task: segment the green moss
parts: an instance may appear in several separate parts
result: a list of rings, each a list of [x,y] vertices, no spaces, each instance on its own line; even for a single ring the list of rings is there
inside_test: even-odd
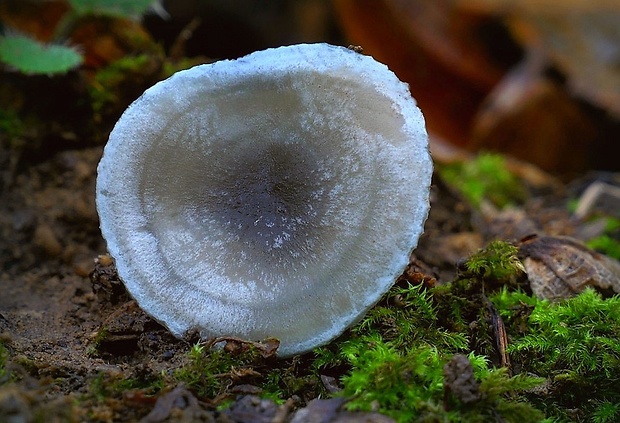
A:
[[[524,267],[518,257],[518,248],[507,242],[498,240],[490,243],[483,249],[472,255],[465,263],[465,269],[473,276],[485,281],[491,280],[500,281],[505,281],[524,272]]]
[[[533,401],[541,405],[548,413],[562,419],[582,419],[586,421],[595,421],[593,416],[600,415],[602,420],[609,415],[618,415],[609,404],[620,403],[620,298],[616,296],[604,299],[595,290],[587,289],[576,297],[557,303],[537,299],[518,292],[512,293],[504,290],[493,298],[508,322],[512,340],[508,349],[514,364],[549,380],[552,389],[544,396],[534,397]],[[519,324],[526,318],[527,325]]]
[[[25,127],[25,124],[16,112],[12,110],[0,109],[0,134],[4,134],[6,136],[9,143],[14,143],[16,139],[23,135]]]
[[[185,366],[175,371],[174,375],[176,379],[184,383],[201,397],[213,398],[223,393],[231,383],[233,376],[232,370],[241,368],[252,361],[256,356],[254,351],[250,351],[237,361],[229,354],[222,350],[207,350],[198,343],[192,347],[188,353],[189,361]]]
[[[517,256],[518,249],[511,244],[503,241],[494,241],[474,254],[462,265],[457,279],[448,284],[438,286],[432,290],[432,295],[437,308],[438,324],[454,333],[466,334],[468,341],[468,350],[490,358],[499,364],[500,360],[494,329],[491,323],[493,319],[494,307],[487,296],[505,285],[518,286],[519,278],[523,276],[523,266]]]
[[[91,380],[88,391],[89,395],[96,399],[98,401],[103,401],[112,394],[112,390],[110,388],[110,377],[101,371],[95,378]]]
[[[459,190],[462,194],[474,207],[478,208],[484,200],[489,201],[497,207],[501,208],[522,202],[526,195],[525,188],[507,168],[505,159],[502,155],[487,153],[482,153],[472,160],[438,167],[439,174],[447,183]]]
[[[607,220],[605,230],[607,232],[611,232],[620,230],[620,218],[611,217],[607,217]]]
[[[9,355],[9,353],[7,349],[3,344],[4,343],[0,342],[0,385],[8,381],[9,378],[8,371],[6,368]]]
[[[272,358],[265,359],[257,348],[250,344],[244,345],[241,351],[233,354],[219,348],[206,349],[201,344],[195,344],[188,353],[188,360],[186,364],[174,372],[174,379],[185,384],[200,397],[207,398],[215,398],[226,393],[229,388],[236,384],[254,385],[262,388],[262,396],[281,402],[297,391],[304,383],[302,378],[297,378],[295,374],[295,365],[288,361],[277,362]]]
[[[587,241],[586,244],[589,248],[596,250],[620,261],[620,240],[618,240],[618,236],[620,236],[620,219],[605,216],[606,222],[604,233]]]
[[[562,418],[557,408],[564,407],[533,393],[549,380],[548,376],[531,374],[531,367],[518,361],[518,374],[511,376],[508,368],[496,368],[492,363],[499,363],[495,333],[491,321],[492,310],[499,309],[507,324],[509,333],[523,337],[528,330],[530,315],[539,300],[518,291],[507,302],[501,294],[491,295],[503,284],[511,286],[514,279],[523,276],[523,267],[517,256],[517,248],[507,242],[493,242],[470,257],[463,265],[463,271],[453,283],[426,289],[421,285],[395,286],[381,303],[370,311],[364,319],[336,342],[316,350],[315,366],[317,373],[328,372],[342,374],[343,396],[351,398],[349,408],[356,410],[378,410],[400,421],[431,421],[478,422],[495,421],[528,422],[543,421],[546,413],[553,418]],[[444,366],[456,353],[466,353],[473,367],[473,373],[480,393],[477,399],[466,404],[446,389]],[[508,288],[500,291],[508,297]]]
[[[507,368],[491,369],[483,367],[478,369],[476,373],[480,380],[480,390],[482,398],[479,404],[475,404],[473,409],[465,408],[461,413],[467,418],[459,421],[478,421],[482,422],[495,421],[497,416],[501,416],[504,421],[519,423],[526,422],[536,422],[544,420],[544,414],[528,402],[524,394],[539,386],[544,382],[543,378],[531,376],[523,373],[510,377]]]
[[[558,304],[542,301],[538,302],[529,317],[530,333],[513,343],[510,352],[541,355],[545,359],[531,364],[532,370],[542,373],[561,372],[570,377],[582,377],[620,378],[620,297],[615,297],[605,300],[593,290],[589,289],[578,296]]]
[[[90,399],[97,403],[104,402],[111,398],[122,398],[128,391],[135,390],[140,390],[143,394],[152,395],[160,391],[163,386],[162,377],[148,378],[127,378],[122,373],[112,374],[104,372],[100,372],[90,381],[88,390],[83,399],[84,400]]]
[[[593,249],[611,257],[617,260],[620,260],[620,241],[617,240],[607,235],[603,235],[590,239],[586,244],[589,248]]]
[[[90,86],[89,93],[91,101],[91,106],[97,119],[110,108],[116,108],[119,102],[125,108],[127,101],[120,101],[124,98],[126,86],[133,81],[135,83],[134,78],[143,76],[145,67],[148,66],[152,56],[145,54],[134,56],[127,56],[120,59],[103,68],[97,72]]]
[[[540,384],[543,379],[522,374],[510,377],[506,369],[493,369],[488,358],[470,351],[472,322],[482,318],[487,308],[480,300],[481,282],[473,278],[456,281],[452,284],[426,290],[422,285],[395,286],[381,304],[372,309],[362,321],[336,342],[315,351],[317,372],[338,370],[342,375],[343,395],[351,399],[348,406],[353,410],[378,410],[402,422],[415,421],[477,422],[494,421],[540,421],[545,415],[528,402],[522,393]],[[472,403],[465,404],[445,391],[444,366],[458,351],[467,354],[474,368],[475,378],[480,390],[480,397]],[[466,298],[467,293],[473,293],[473,298]]]
[[[342,380],[344,387],[343,395],[352,398],[348,409],[369,411],[378,406],[380,411],[394,417],[398,417],[399,421],[410,421],[426,409],[437,409],[443,394],[443,373],[442,369],[444,362],[437,349],[426,345],[421,345],[401,351],[375,334],[361,337],[344,343],[341,348],[341,354],[353,368]]]
[[[439,347],[450,352],[457,352],[465,350],[468,345],[467,337],[462,333],[451,331],[439,325],[437,313],[438,309],[431,292],[426,290],[422,285],[409,285],[405,287],[395,287],[388,294],[385,301],[372,309],[359,324],[353,329],[353,333],[359,336],[380,336],[384,340],[399,348],[421,342]]]
[[[592,415],[592,419],[593,423],[609,423],[618,422],[620,419],[620,403],[612,403],[608,401],[604,401],[596,404],[595,409]]]
[[[109,335],[109,330],[104,324],[96,334],[92,340],[92,341],[88,347],[86,353],[90,357],[94,357],[100,355],[100,347],[103,342],[105,342]]]

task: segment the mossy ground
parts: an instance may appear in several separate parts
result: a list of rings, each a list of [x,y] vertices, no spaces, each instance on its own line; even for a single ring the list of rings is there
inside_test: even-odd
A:
[[[226,408],[238,392],[253,392],[280,403],[294,396],[307,400],[318,397],[341,396],[348,399],[348,410],[379,411],[399,421],[475,422],[502,421],[512,422],[567,421],[613,422],[620,418],[620,389],[620,296],[604,298],[593,290],[587,290],[574,298],[556,303],[540,300],[525,292],[515,283],[522,275],[522,266],[516,257],[516,247],[504,242],[494,242],[470,258],[459,277],[451,283],[439,286],[400,281],[362,321],[334,342],[303,356],[281,361],[251,343],[229,341],[225,348],[208,348],[201,342],[187,348],[183,364],[150,380],[119,380],[98,376],[90,386],[90,395],[99,400],[132,389],[151,396],[182,383],[200,398],[209,399],[214,409]],[[451,379],[450,366],[463,357],[471,370],[471,376],[457,382]],[[494,319],[501,319],[508,342],[502,347]],[[329,392],[323,381],[326,376],[335,378],[338,392]],[[502,354],[509,356],[509,363],[502,363]]]
[[[530,295],[516,247],[506,242],[492,242],[458,266],[455,279],[437,285],[430,274],[408,271],[365,318],[335,341],[308,354],[280,361],[254,344],[230,340],[227,347],[212,349],[195,339],[175,340],[162,328],[134,307],[122,314],[124,301],[116,294],[103,298],[91,291],[89,278],[75,276],[75,265],[57,264],[62,271],[32,275],[3,286],[1,329],[5,332],[0,353],[0,391],[40,414],[62,414],[66,421],[136,421],[153,410],[156,399],[183,385],[212,413],[222,413],[241,395],[252,394],[284,404],[292,398],[300,407],[315,398],[344,397],[350,410],[377,410],[399,421],[578,421],[611,422],[619,420],[618,393],[620,321],[617,297],[605,298],[589,290],[570,300],[554,303],[539,300]],[[74,201],[55,202],[54,214],[67,226],[81,196]],[[35,267],[40,253],[32,252],[24,241],[17,242],[24,261]],[[458,383],[450,378],[457,363],[465,373],[470,365],[471,376]],[[65,172],[64,180],[84,184],[77,175],[84,166],[76,165]],[[36,309],[55,314],[20,313],[18,304],[30,304],[36,300]],[[43,179],[42,188],[56,194],[57,180]],[[80,162],[80,156],[74,155],[58,161],[58,166]],[[86,251],[85,274],[92,270],[93,251]],[[63,402],[38,401],[42,392]],[[94,150],[88,166],[94,166],[99,152]],[[129,329],[119,330],[119,321],[129,321]],[[83,232],[75,231],[77,239],[88,238]],[[502,327],[506,337],[504,343],[499,342]],[[32,379],[43,381],[33,389]],[[102,251],[103,245],[97,244],[92,249]],[[69,191],[79,193],[79,188],[71,186]],[[18,327],[29,329],[21,336]],[[92,216],[92,225],[96,231],[96,218]],[[76,344],[68,349],[67,339]],[[53,172],[45,166],[43,175]],[[36,252],[48,245],[42,242]]]

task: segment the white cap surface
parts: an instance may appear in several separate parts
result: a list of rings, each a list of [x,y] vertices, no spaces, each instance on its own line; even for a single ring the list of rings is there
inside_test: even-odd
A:
[[[123,282],[142,308],[178,336],[196,328],[204,338],[229,335],[254,340],[276,337],[281,340],[279,357],[304,352],[329,341],[359,319],[386,292],[407,264],[410,252],[416,245],[429,209],[429,189],[432,167],[423,117],[408,89],[384,64],[347,49],[324,44],[305,44],[261,51],[233,61],[222,61],[179,72],[149,89],[125,111],[112,132],[98,168],[96,200],[103,234]]]

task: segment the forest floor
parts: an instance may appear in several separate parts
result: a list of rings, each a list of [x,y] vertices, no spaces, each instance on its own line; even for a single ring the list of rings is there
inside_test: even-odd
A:
[[[316,396],[317,388],[310,383],[306,393],[302,388],[278,404],[250,395],[258,392],[241,375],[220,393],[230,401],[228,411],[219,411],[217,399],[197,397],[174,378],[160,379],[187,365],[198,339],[179,340],[140,310],[124,291],[115,274],[99,231],[94,199],[95,169],[103,149],[94,148],[60,151],[34,164],[4,174],[4,187],[0,195],[0,317],[0,421],[177,421],[287,421],[295,408],[304,406]],[[594,177],[589,176],[577,184],[559,186],[552,178],[539,186],[539,194],[526,201],[519,210],[528,215],[528,224],[510,217],[486,220],[443,183],[434,183],[431,213],[415,256],[420,273],[441,283],[452,281],[457,271],[456,264],[495,238],[513,239],[534,227],[549,235],[581,236],[591,228],[572,217],[567,207],[568,201]],[[315,410],[317,420],[298,421],[355,421],[363,416],[339,410],[340,403]],[[389,421],[387,417],[365,412],[366,421]],[[299,357],[293,360],[298,366],[309,358]],[[144,387],[158,379],[158,387]],[[605,174],[605,178],[618,178],[613,174]],[[5,157],[12,152],[4,150]]]

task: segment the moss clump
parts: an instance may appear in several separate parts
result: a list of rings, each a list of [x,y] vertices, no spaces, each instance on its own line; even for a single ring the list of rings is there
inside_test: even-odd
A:
[[[198,343],[189,350],[187,363],[173,373],[172,377],[176,383],[182,382],[186,385],[201,398],[215,398],[217,403],[230,397],[230,389],[235,386],[242,385],[255,388],[263,398],[268,398],[278,402],[282,402],[291,396],[303,392],[317,394],[316,387],[318,385],[317,376],[311,373],[308,366],[300,364],[299,357],[293,359],[276,361],[273,353],[266,354],[264,349],[258,348],[256,343],[242,343],[234,341],[227,343],[226,348],[207,348]]]
[[[447,352],[456,352],[465,351],[468,347],[468,339],[464,333],[451,331],[440,324],[437,313],[438,309],[431,292],[426,290],[423,285],[409,285],[405,287],[394,287],[388,294],[385,301],[372,309],[358,326],[352,329],[353,334],[363,337],[379,337],[383,340],[391,343],[394,347],[401,348],[418,342],[438,347]]]
[[[328,368],[329,363],[349,368],[342,377],[343,395],[352,398],[348,407],[357,410],[376,409],[401,421],[430,421],[481,422],[502,419],[506,421],[541,421],[544,417],[543,413],[525,400],[524,392],[542,383],[543,379],[522,374],[510,377],[506,368],[493,368],[486,352],[494,349],[489,322],[489,301],[485,294],[486,287],[501,280],[509,280],[522,274],[523,267],[517,258],[517,249],[507,242],[493,242],[470,258],[463,266],[464,272],[454,283],[427,289],[422,285],[395,286],[389,293],[384,301],[369,312],[367,316],[337,344],[317,350],[317,363]],[[473,368],[471,383],[479,392],[473,400],[466,401],[449,392],[444,367],[458,353],[466,353]],[[481,348],[480,331],[488,338],[486,348]]]
[[[448,165],[438,168],[439,173],[446,182],[460,191],[465,198],[475,207],[479,208],[483,201],[488,201],[497,207],[501,208],[522,202],[526,196],[526,191],[524,187],[512,173],[507,169],[506,160],[502,155],[487,153],[481,153],[475,159]]]
[[[157,55],[142,54],[135,56],[126,56],[99,70],[95,75],[89,89],[92,110],[96,121],[101,121],[106,115],[117,115],[149,84],[159,71],[160,65],[160,60]]]
[[[592,289],[587,289],[576,297],[557,303],[537,299],[520,292],[502,291],[493,298],[506,319],[512,340],[508,348],[515,366],[548,379],[551,388],[546,395],[532,398],[548,415],[567,420],[600,421],[620,421],[620,410],[611,405],[620,403],[620,315],[620,296],[604,299]]]
[[[524,372],[511,377],[507,368],[494,368],[490,356],[496,347],[490,316],[492,304],[485,294],[502,281],[508,281],[522,275],[523,267],[517,257],[517,249],[511,244],[499,241],[491,243],[464,263],[462,274],[453,283],[430,288],[419,285],[395,286],[381,303],[370,311],[366,317],[337,342],[316,350],[315,366],[319,372],[340,372],[343,388],[342,395],[351,399],[348,406],[354,410],[378,410],[400,421],[434,421],[475,422],[496,421],[533,422],[543,420],[544,414],[527,400],[526,393],[543,382],[543,378],[532,376]],[[470,385],[475,387],[476,395],[468,399],[461,397],[450,390],[445,366],[461,353],[467,354],[468,363],[472,368]]]
[[[491,280],[503,282],[507,281],[511,278],[517,276],[525,271],[524,267],[518,257],[518,248],[507,242],[498,240],[490,243],[483,249],[474,254],[465,262],[464,267],[470,276],[474,277],[483,281],[487,281]]]
[[[495,319],[495,306],[489,299],[487,295],[505,285],[516,286],[524,274],[522,264],[517,257],[518,249],[510,243],[503,241],[494,241],[474,254],[460,266],[460,271],[457,279],[448,284],[436,287],[432,291],[434,300],[437,305],[440,324],[454,332],[467,334],[469,341],[468,348],[476,353],[487,357],[498,365],[501,363],[501,356],[502,352],[498,350],[496,333],[492,323]]]
[[[617,422],[620,418],[620,403],[613,403],[608,401],[604,401],[596,404],[596,409],[592,415],[592,421],[595,423],[610,423]]]
[[[424,339],[429,343],[442,348],[447,347],[451,353],[471,349],[471,341],[467,333],[471,333],[472,323],[481,323],[488,318],[489,301],[486,295],[504,284],[513,285],[524,275],[524,267],[518,257],[518,248],[507,241],[491,241],[486,247],[479,250],[461,265],[457,279],[448,284],[440,285],[426,291],[422,285],[403,287],[395,286],[386,296],[387,301],[373,308],[355,331],[359,332],[366,326],[372,326],[391,342],[393,337],[390,333],[398,333],[398,344],[414,339]]]
[[[444,368],[456,351],[467,351],[468,339],[464,333],[450,331],[441,325],[432,289],[428,292],[420,286],[409,286],[405,288],[396,288],[390,293],[390,298],[398,298],[397,306],[387,303],[376,308],[338,344],[316,350],[321,367],[336,363],[349,369],[342,378],[343,390],[342,395],[351,399],[347,406],[353,410],[378,410],[402,422],[423,421],[485,422],[499,417],[507,421],[539,421],[545,416],[525,400],[521,393],[541,383],[542,379],[523,375],[509,377],[506,369],[492,369],[485,357],[470,352],[469,359],[473,365],[475,379],[472,383],[479,387],[479,395],[475,401],[466,402],[450,395],[445,389]]]
[[[115,374],[111,374],[103,372],[99,372],[90,382],[88,392],[85,399],[91,399],[97,402],[104,402],[115,398],[119,399],[130,390],[141,390],[142,394],[147,394],[151,395],[160,391],[162,387],[162,383],[161,378],[150,379],[144,378],[127,378],[121,373]]]
[[[379,335],[369,335],[343,343],[340,354],[353,369],[341,380],[344,386],[343,395],[352,398],[348,409],[369,411],[378,407],[379,411],[403,421],[411,421],[426,412],[440,413],[443,394],[443,367],[445,360],[436,348],[426,345],[416,345],[402,351],[389,342],[385,342]]]
[[[224,393],[235,377],[239,378],[244,375],[247,377],[252,374],[251,363],[259,357],[258,351],[254,348],[250,348],[240,356],[236,358],[229,353],[221,349],[207,350],[201,344],[197,344],[192,347],[188,353],[188,361],[186,365],[175,371],[174,378],[184,383],[200,397],[213,398]]]

